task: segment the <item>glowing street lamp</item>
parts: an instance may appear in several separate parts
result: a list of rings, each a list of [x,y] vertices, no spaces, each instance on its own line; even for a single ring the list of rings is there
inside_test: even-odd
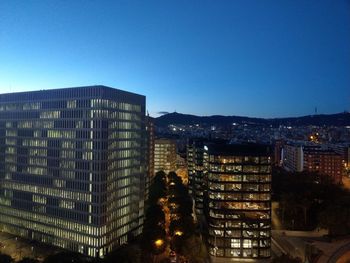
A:
[[[164,243],[165,242],[161,239],[157,239],[154,243],[157,248],[158,246],[158,248],[162,246]]]
[[[177,236],[182,236],[183,234],[183,232],[179,230],[177,230],[177,232],[176,230],[174,234]]]

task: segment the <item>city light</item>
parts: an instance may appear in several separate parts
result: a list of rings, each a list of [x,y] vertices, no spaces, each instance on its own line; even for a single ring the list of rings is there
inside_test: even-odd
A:
[[[174,235],[175,233],[175,236],[182,236],[183,234],[183,232],[179,230],[175,231]]]
[[[157,239],[154,243],[156,246],[157,247],[161,247],[164,243],[165,242],[161,239]]]

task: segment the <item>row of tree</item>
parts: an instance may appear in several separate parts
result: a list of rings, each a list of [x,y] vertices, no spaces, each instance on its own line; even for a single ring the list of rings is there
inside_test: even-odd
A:
[[[15,261],[12,257],[6,254],[4,254],[0,253],[0,263],[14,263]],[[21,260],[16,262],[21,263],[39,263],[39,261],[35,259],[29,258],[24,258]]]
[[[145,214],[145,218],[143,227],[142,242],[141,241],[144,256],[144,260],[150,260],[149,256],[150,257],[160,254],[164,252],[167,246],[167,242],[165,226],[165,214],[161,203],[165,201],[167,193],[166,182],[166,175],[163,171],[157,172],[150,185],[148,199],[146,204],[147,208]]]
[[[171,245],[173,250],[174,250],[179,254],[184,256],[192,263],[197,263],[204,262],[207,255],[206,248],[201,239],[200,233],[197,231],[197,226],[194,221],[193,214],[193,201],[189,194],[188,189],[183,183],[181,178],[175,172],[170,172],[168,175],[168,195],[169,193],[168,202],[169,206],[174,208],[170,211],[173,215],[169,228],[172,239]]]

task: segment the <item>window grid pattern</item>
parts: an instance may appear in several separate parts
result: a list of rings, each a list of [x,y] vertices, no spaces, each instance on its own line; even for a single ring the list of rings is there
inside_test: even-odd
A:
[[[145,98],[142,96],[102,86],[86,87],[0,95],[0,221],[4,226],[5,231],[58,246],[91,256],[103,256],[113,248],[127,242],[129,236],[139,234],[143,216],[143,206],[145,167],[144,155],[145,150],[144,133]]]

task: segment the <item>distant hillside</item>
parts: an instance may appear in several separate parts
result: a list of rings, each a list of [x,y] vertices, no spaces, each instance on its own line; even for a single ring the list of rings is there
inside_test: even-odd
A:
[[[281,125],[300,126],[314,125],[319,126],[350,126],[350,113],[347,112],[334,114],[324,115],[325,114],[317,115],[312,115],[300,117],[286,118],[279,118],[269,119],[259,118],[255,118],[236,116],[223,116],[219,115],[207,116],[200,116],[184,114],[174,112],[174,113],[165,114],[157,118],[155,118],[155,122],[158,127],[164,127],[170,124],[187,125],[193,125],[198,124],[207,126],[216,125],[232,125],[232,123],[244,124],[259,125],[270,125],[277,126]]]

